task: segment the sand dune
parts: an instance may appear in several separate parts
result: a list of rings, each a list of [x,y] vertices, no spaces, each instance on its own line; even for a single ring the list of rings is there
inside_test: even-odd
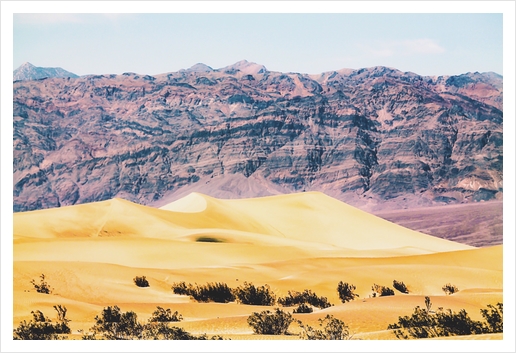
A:
[[[31,317],[30,310],[41,310],[50,316],[54,315],[52,305],[66,305],[75,335],[79,329],[88,330],[93,324],[93,319],[106,305],[119,305],[122,310],[134,310],[141,320],[146,320],[158,305],[180,311],[185,320],[178,324],[193,333],[221,334],[228,338],[257,339],[246,321],[249,314],[268,308],[237,304],[197,303],[187,297],[173,294],[171,284],[180,281],[201,284],[214,281],[227,283],[231,287],[236,287],[247,281],[258,285],[269,284],[277,296],[284,296],[291,290],[309,289],[327,298],[335,306],[309,314],[295,314],[298,319],[315,326],[318,318],[331,314],[344,320],[359,339],[395,339],[394,335],[385,328],[396,321],[398,316],[410,314],[416,305],[423,306],[425,295],[431,296],[434,305],[458,310],[464,307],[473,318],[480,319],[480,309],[503,300],[502,245],[485,248],[476,248],[415,232],[364,212],[317,192],[238,200],[222,200],[195,193],[158,209],[139,205],[120,199],[53,209],[14,214],[14,306],[13,325]],[[404,281],[411,293],[372,299],[372,284],[391,286],[393,280]],[[357,288],[358,300],[344,304],[340,302],[336,289],[338,281],[353,283]],[[49,295],[36,292],[30,282],[44,273],[54,292]],[[133,277],[146,275],[151,287],[141,289],[133,284]],[[461,290],[457,293],[447,297],[440,288],[446,283],[453,283]]]

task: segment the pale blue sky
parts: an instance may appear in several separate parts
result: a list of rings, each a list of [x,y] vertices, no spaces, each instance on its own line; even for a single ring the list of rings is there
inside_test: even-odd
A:
[[[380,65],[424,75],[446,75],[477,71],[503,73],[502,14],[305,14],[14,14],[13,53],[13,69],[27,61],[37,66],[60,67],[80,75],[132,72],[151,75],[180,70],[201,62],[217,69],[244,59],[265,65],[270,71],[297,72],[314,74],[344,68],[355,69]]]

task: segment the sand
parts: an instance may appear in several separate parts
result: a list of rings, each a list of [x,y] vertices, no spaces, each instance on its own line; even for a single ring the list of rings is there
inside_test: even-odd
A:
[[[245,281],[258,285],[268,284],[277,296],[285,296],[288,291],[310,289],[318,295],[327,297],[334,306],[308,314],[295,314],[295,318],[315,327],[317,320],[329,314],[345,321],[355,338],[366,340],[396,340],[386,326],[397,321],[398,316],[411,314],[415,306],[424,307],[424,297],[430,295],[434,308],[465,309],[473,319],[481,320],[480,309],[503,300],[503,245],[477,248],[412,231],[352,207],[318,192],[310,192],[240,200],[222,200],[195,193],[158,209],[139,205],[120,199],[52,209],[14,214],[14,259],[13,326],[31,318],[31,311],[40,310],[53,319],[56,315],[51,306],[60,304],[67,306],[73,338],[80,338],[79,330],[87,330],[93,326],[95,317],[107,305],[118,305],[123,311],[134,310],[143,323],[158,306],[180,312],[185,319],[177,324],[193,334],[219,334],[234,340],[297,339],[297,336],[256,336],[247,322],[249,314],[272,308],[231,303],[198,303],[187,297],[174,294],[171,287],[174,282],[183,281],[189,283],[224,282],[235,288]],[[408,295],[395,291],[395,296],[371,298],[373,283],[392,287],[393,280],[403,281],[410,291]],[[336,288],[339,281],[355,284],[359,299],[344,304],[340,302]],[[37,293],[31,283],[34,278],[37,283],[42,272],[53,289],[51,294]],[[133,283],[134,276],[146,276],[151,287],[140,288]],[[448,282],[460,288],[458,293],[447,295],[441,289]],[[501,335],[467,336],[471,339],[502,340]],[[292,323],[290,331],[295,334],[300,328]]]

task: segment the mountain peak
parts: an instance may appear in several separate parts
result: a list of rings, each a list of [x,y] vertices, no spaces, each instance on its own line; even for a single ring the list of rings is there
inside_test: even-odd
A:
[[[34,80],[46,78],[76,78],[80,76],[65,70],[59,67],[47,67],[49,68],[35,66],[28,62],[24,62],[20,67],[13,71],[13,81],[24,80]]]
[[[250,62],[244,59],[244,60],[239,61],[232,65],[222,68],[221,70],[227,73],[235,73],[240,71],[241,73],[246,74],[262,74],[266,72],[267,70],[264,65],[259,64],[252,62]]]
[[[213,71],[213,68],[205,64],[201,63],[198,63],[185,70],[185,71],[190,72],[209,72]]]
[[[24,68],[34,68],[35,66],[29,62],[25,62],[17,69]]]

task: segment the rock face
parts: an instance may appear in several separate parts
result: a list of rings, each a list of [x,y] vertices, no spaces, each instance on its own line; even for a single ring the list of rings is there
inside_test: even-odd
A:
[[[13,72],[13,80],[16,81],[36,80],[46,78],[65,78],[69,77],[74,78],[80,77],[75,74],[58,67],[52,68],[37,67],[27,62],[23,64]]]
[[[367,210],[477,201],[501,198],[503,189],[502,77],[492,73],[472,73],[448,77],[425,77],[384,67],[327,72],[319,75],[270,72],[263,65],[242,61],[218,70],[198,63],[189,69],[153,76],[130,73],[14,82],[14,211],[34,210],[119,197],[144,204],[166,203],[196,189],[216,197],[251,197],[286,192],[319,191]]]

